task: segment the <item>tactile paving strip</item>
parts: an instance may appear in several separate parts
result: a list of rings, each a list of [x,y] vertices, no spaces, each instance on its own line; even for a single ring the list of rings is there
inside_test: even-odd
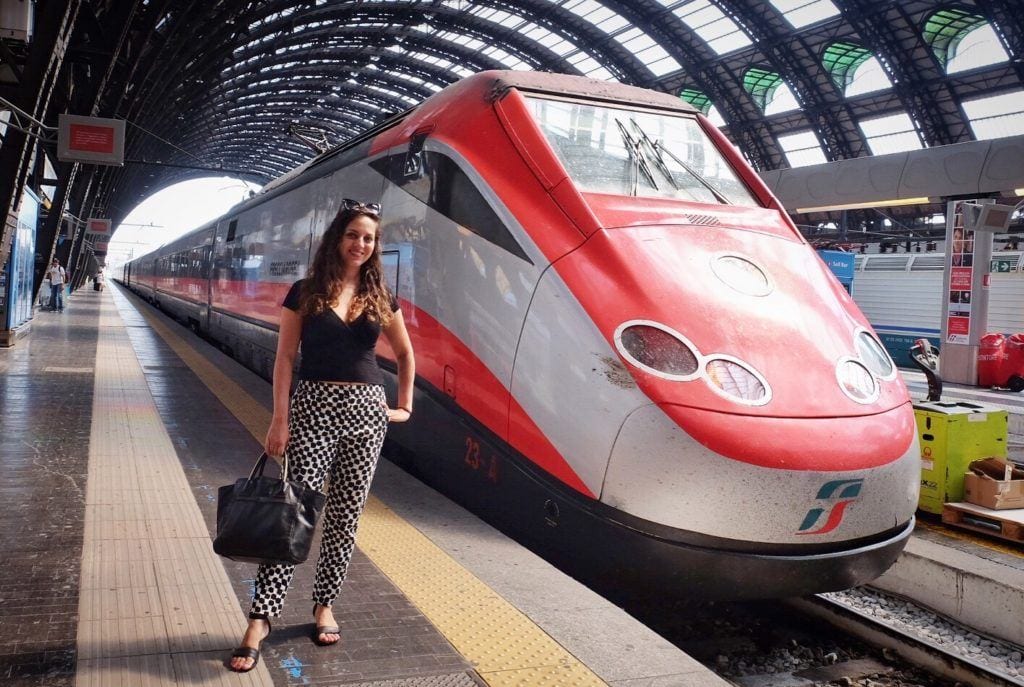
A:
[[[491,687],[585,687],[606,685],[601,679],[529,619],[372,495],[359,526],[357,545],[402,591],[476,669],[481,678]],[[140,313],[161,337],[258,441],[262,442],[272,417],[269,411],[146,308],[141,308]]]
[[[205,523],[192,496],[177,454],[165,429],[122,321],[107,296],[102,298],[97,346],[79,604],[77,686],[136,687],[175,685],[273,685],[263,664],[245,675],[228,672],[222,663],[245,629],[245,621],[222,564],[213,553]]]
[[[477,681],[465,673],[452,675],[432,676],[393,680],[376,681],[348,684],[344,687],[480,687],[483,683]]]

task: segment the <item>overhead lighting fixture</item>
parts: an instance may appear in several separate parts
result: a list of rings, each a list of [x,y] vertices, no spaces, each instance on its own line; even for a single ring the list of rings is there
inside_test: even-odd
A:
[[[892,199],[844,204],[839,204],[806,208],[797,208],[794,213],[809,213],[856,209],[866,209],[884,207],[889,207],[930,204],[938,201],[928,197],[914,197],[916,198]]]

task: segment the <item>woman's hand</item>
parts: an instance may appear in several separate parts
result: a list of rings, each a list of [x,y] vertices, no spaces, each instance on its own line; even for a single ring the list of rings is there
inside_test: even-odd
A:
[[[409,421],[412,412],[405,408],[394,408],[396,409],[387,408],[387,414],[389,423],[399,423]]]
[[[274,418],[268,430],[264,446],[268,455],[272,457],[279,457],[283,456],[289,437],[289,432],[287,420],[283,419]]]

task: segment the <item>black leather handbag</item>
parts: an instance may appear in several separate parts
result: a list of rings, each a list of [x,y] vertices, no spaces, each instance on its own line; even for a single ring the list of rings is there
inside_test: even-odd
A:
[[[237,561],[270,564],[295,564],[304,562],[308,557],[316,523],[323,509],[326,497],[322,492],[308,488],[299,482],[262,476],[268,457],[264,452],[257,461],[248,478],[241,478],[233,484],[220,487],[218,491],[217,532],[213,545],[215,553]],[[282,477],[288,477],[288,464],[286,456],[282,470]]]

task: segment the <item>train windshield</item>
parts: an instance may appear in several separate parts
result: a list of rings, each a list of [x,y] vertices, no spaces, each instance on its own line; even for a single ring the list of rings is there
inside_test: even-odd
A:
[[[529,107],[544,134],[580,189],[589,192],[668,198],[691,201],[757,207],[761,206],[702,130],[694,117],[637,110],[622,109],[585,103],[528,98]]]

